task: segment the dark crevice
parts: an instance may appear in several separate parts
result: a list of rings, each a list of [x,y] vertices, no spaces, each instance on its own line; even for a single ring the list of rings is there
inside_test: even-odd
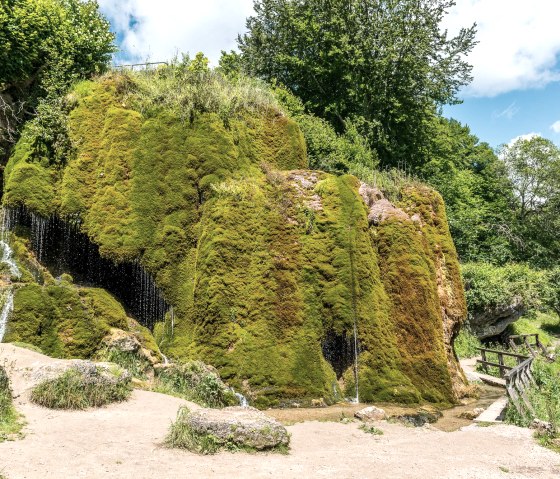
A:
[[[355,358],[355,349],[353,335],[345,332],[339,334],[331,330],[327,332],[322,344],[322,350],[324,358],[331,364],[336,374],[337,379],[341,379],[341,378],[345,371],[354,366]]]
[[[75,221],[65,221],[56,216],[46,218],[29,211],[23,207],[6,209],[4,228],[19,230],[30,239],[31,247],[38,260],[56,277],[66,272],[72,275],[76,283],[105,289],[116,297],[124,306],[128,314],[148,328],[153,329],[155,323],[164,320],[165,314],[169,307],[153,279],[138,262],[118,263],[101,257],[98,246],[91,242],[86,234],[81,232],[79,222]]]

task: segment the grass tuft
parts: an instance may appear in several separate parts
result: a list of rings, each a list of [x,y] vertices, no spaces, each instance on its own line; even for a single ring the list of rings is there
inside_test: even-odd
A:
[[[377,436],[383,435],[384,433],[382,430],[374,426],[369,425],[365,424],[361,424],[360,429],[362,430],[366,433]]]
[[[85,372],[77,368],[71,368],[56,378],[43,381],[34,388],[31,393],[31,401],[42,406],[53,409],[68,409],[81,410],[92,407],[98,407],[115,402],[121,402],[127,400],[130,396],[132,389],[129,375],[118,377],[108,372],[95,369],[96,372],[89,371]]]

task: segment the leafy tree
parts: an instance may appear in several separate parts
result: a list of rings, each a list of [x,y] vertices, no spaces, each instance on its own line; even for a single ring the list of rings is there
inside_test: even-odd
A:
[[[5,144],[17,138],[20,121],[33,115],[40,100],[50,95],[53,98],[62,94],[71,83],[80,78],[105,70],[115,49],[113,42],[115,36],[110,32],[108,21],[100,14],[97,2],[93,0],[0,0],[0,139]]]
[[[513,226],[512,206],[516,200],[513,193],[513,187],[507,176],[505,167],[488,144],[479,142],[478,138],[470,133],[470,129],[456,121],[439,117],[435,119],[430,129],[432,131],[430,149],[431,153],[429,161],[419,169],[419,174],[442,194],[446,204],[448,219],[452,235],[460,257],[462,261],[487,261],[498,265],[514,259],[514,244],[520,241]]]
[[[528,138],[521,138],[510,144],[502,147],[500,154],[506,168],[507,174],[513,185],[514,193],[517,201],[514,210],[517,229],[523,240],[519,245],[517,255],[520,260],[529,261],[539,266],[548,267],[557,265],[560,258],[560,242],[558,238],[558,231],[560,227],[560,149],[549,140],[538,136]]]
[[[329,121],[339,132],[343,131],[348,118],[366,136],[372,147],[376,149],[383,164],[395,165],[404,161],[418,164],[424,161],[429,137],[427,126],[436,114],[436,105],[455,102],[458,89],[469,82],[471,68],[463,58],[474,46],[475,26],[463,29],[453,39],[440,29],[440,23],[455,0],[255,0],[255,15],[247,20],[248,33],[238,38],[244,66],[250,72],[271,81],[276,80],[302,99],[307,110]]]

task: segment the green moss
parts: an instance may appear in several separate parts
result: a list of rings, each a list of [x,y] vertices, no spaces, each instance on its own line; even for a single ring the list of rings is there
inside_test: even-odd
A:
[[[354,351],[335,351],[326,358],[322,350],[338,341],[351,341],[356,327],[359,346],[358,377],[361,401],[448,402],[453,397],[449,367],[454,359],[444,340],[448,326],[459,322],[465,310],[458,265],[440,196],[427,189],[401,187],[400,207],[420,218],[419,222],[391,219],[371,228],[356,178],[299,170],[306,167],[306,147],[297,124],[274,109],[239,110],[225,121],[224,114],[211,109],[183,119],[180,109],[157,106],[153,97],[147,109],[140,91],[124,84],[135,79],[115,76],[80,84],[71,92],[74,108],[69,117],[69,132],[77,153],[61,167],[35,160],[32,144],[21,141],[6,171],[7,200],[11,205],[22,203],[41,213],[80,218],[83,231],[99,246],[101,254],[116,261],[138,260],[151,273],[173,310],[156,329],[157,344],[172,358],[202,360],[217,367],[222,378],[260,407],[321,398],[330,403],[355,393]],[[26,285],[16,291],[16,304],[7,339],[29,342],[54,355],[86,357],[94,352],[111,327],[133,329],[120,305],[102,291],[75,287],[67,280],[57,285],[45,272],[45,286]],[[17,168],[32,168],[37,191],[30,193],[24,181],[18,190]],[[149,332],[137,331],[151,351],[158,351]]]

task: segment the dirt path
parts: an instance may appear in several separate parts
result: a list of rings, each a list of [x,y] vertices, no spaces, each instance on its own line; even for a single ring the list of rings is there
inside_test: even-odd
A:
[[[62,412],[49,410],[30,405],[24,392],[27,382],[23,373],[34,362],[48,362],[53,360],[38,354],[3,344],[0,348],[0,364],[6,359],[16,393],[21,394],[16,400],[17,409],[24,414],[28,423],[25,438],[19,441],[0,443],[0,473],[11,479],[117,478],[121,479],[238,478],[398,478],[474,479],[513,478],[560,478],[560,455],[540,447],[534,443],[531,431],[504,425],[482,428],[474,425],[449,434],[432,428],[411,428],[382,422],[377,425],[386,433],[382,436],[371,436],[358,429],[358,423],[306,422],[287,427],[292,436],[290,455],[223,453],[213,456],[198,456],[187,452],[165,449],[160,446],[169,425],[183,401],[168,396],[142,391],[135,391],[131,400],[125,403],[87,412]]]

